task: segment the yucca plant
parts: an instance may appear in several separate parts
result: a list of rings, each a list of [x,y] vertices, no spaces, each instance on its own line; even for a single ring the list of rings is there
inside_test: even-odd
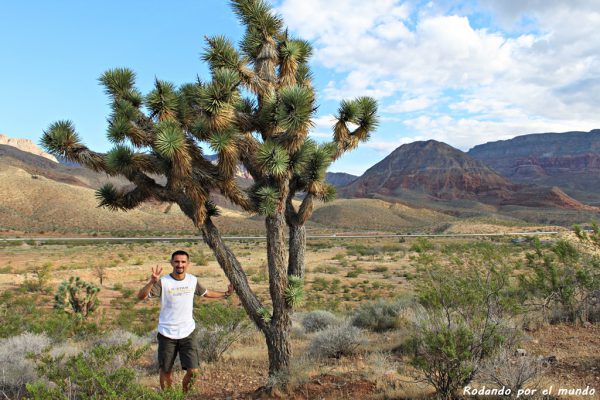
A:
[[[130,210],[149,200],[176,203],[199,230],[228,278],[232,282],[246,312],[266,337],[270,362],[269,373],[273,376],[287,373],[290,356],[289,332],[291,309],[302,296],[301,284],[304,271],[305,232],[304,225],[312,213],[314,200],[329,201],[335,197],[334,187],[324,182],[327,167],[345,152],[366,140],[377,125],[377,105],[373,99],[366,97],[342,102],[338,111],[331,143],[318,144],[307,138],[316,107],[308,60],[311,54],[310,44],[289,34],[282,21],[264,0],[233,0],[230,5],[247,29],[238,49],[224,36],[208,37],[202,59],[210,66],[211,81],[197,81],[179,86],[156,79],[153,91],[144,96],[135,86],[135,73],[129,69],[118,68],[107,71],[99,79],[112,103],[112,112],[109,118],[108,137],[116,146],[105,155],[92,151],[83,145],[71,121],[54,122],[44,133],[42,144],[48,151],[95,170],[126,177],[135,187],[130,190],[119,189],[109,184],[96,191],[100,205],[113,210]],[[272,313],[268,312],[251,288],[236,256],[224,243],[213,221],[219,214],[209,196],[216,191],[247,212],[263,214],[266,222],[268,267]],[[235,182],[235,172],[241,164],[254,179],[254,185],[245,191]],[[217,155],[216,165],[203,156],[200,143],[206,143]],[[291,202],[299,193],[302,201],[298,207]],[[164,177],[164,185],[155,179],[156,175]],[[288,284],[288,276],[301,278]]]
[[[80,277],[75,277],[71,276],[68,281],[62,281],[55,295],[55,308],[84,318],[97,309],[99,302],[97,295],[100,289],[94,284],[81,280]]]

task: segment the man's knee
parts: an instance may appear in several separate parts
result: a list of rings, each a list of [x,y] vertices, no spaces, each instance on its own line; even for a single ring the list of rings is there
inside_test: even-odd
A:
[[[186,371],[186,375],[193,376],[194,376],[198,375],[199,371],[199,369],[197,368],[188,368]]]

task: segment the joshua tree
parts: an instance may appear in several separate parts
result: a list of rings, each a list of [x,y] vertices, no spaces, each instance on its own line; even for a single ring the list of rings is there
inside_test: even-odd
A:
[[[332,142],[319,145],[307,137],[316,107],[308,60],[312,50],[308,42],[289,36],[280,17],[274,14],[264,0],[232,0],[232,8],[247,29],[238,49],[224,36],[208,37],[203,57],[211,69],[211,81],[197,81],[179,86],[157,79],[153,90],[144,96],[134,86],[135,75],[130,69],[117,68],[107,71],[99,79],[112,101],[112,113],[109,118],[108,137],[116,146],[104,155],[84,147],[70,120],[51,123],[41,142],[48,151],[95,170],[126,177],[135,187],[127,192],[108,184],[96,191],[100,205],[113,210],[130,210],[148,200],[176,203],[199,230],[228,278],[233,284],[242,304],[250,318],[264,334],[268,348],[270,377],[286,375],[290,357],[289,332],[291,310],[300,295],[304,266],[305,234],[304,224],[312,213],[314,199],[328,201],[335,197],[335,189],[324,181],[326,169],[334,160],[367,139],[377,124],[377,105],[373,99],[364,97],[342,102],[337,113]],[[236,256],[224,243],[213,219],[218,216],[218,210],[210,200],[211,192],[218,192],[247,212],[265,215],[271,312],[254,293]],[[234,178],[239,165],[243,166],[255,181],[249,190],[240,189]],[[200,142],[207,142],[218,157],[215,165],[203,156]],[[303,196],[298,208],[291,201],[299,194]],[[158,184],[155,176],[166,177],[166,183]]]

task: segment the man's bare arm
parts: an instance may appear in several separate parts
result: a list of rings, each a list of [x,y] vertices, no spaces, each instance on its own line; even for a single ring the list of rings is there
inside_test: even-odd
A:
[[[160,278],[160,275],[162,271],[162,267],[159,267],[157,264],[156,268],[152,268],[152,274],[150,279],[148,283],[143,287],[142,287],[138,293],[138,298],[139,300],[143,300],[147,298],[152,288]]]
[[[224,292],[218,291],[209,290],[207,289],[204,295],[204,297],[211,298],[226,298],[230,296],[233,292],[233,286],[234,285],[230,284],[228,286],[228,290]]]

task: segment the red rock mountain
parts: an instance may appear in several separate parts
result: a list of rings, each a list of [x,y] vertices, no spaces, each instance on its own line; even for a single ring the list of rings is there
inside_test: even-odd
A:
[[[596,129],[589,132],[575,132],[531,134],[520,136],[507,140],[487,143],[473,147],[467,154],[483,162],[500,174],[514,182],[523,183],[534,183],[543,185],[560,187],[571,196],[581,201],[600,203],[600,130]]]
[[[555,207],[586,210],[596,210],[571,198],[558,188],[551,188],[516,184],[492,170],[482,162],[455,148],[434,140],[415,142],[401,146],[395,150],[386,158],[369,169],[360,177],[353,182],[339,190],[340,195],[346,197],[378,197],[403,199],[444,200],[475,200],[486,204],[503,205],[516,205],[534,207]]]

